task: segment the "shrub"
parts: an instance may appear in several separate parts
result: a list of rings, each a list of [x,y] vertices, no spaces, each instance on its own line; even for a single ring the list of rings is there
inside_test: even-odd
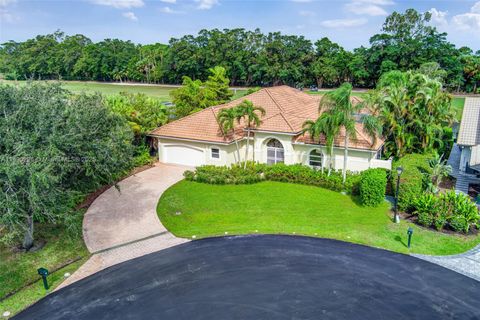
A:
[[[476,206],[467,195],[461,193],[457,194],[453,191],[449,191],[438,196],[432,195],[434,194],[425,193],[417,198],[415,202],[415,209],[414,214],[418,215],[418,222],[423,225],[428,227],[433,226],[438,230],[442,229],[446,226],[448,226],[455,231],[468,233],[472,226],[478,226],[480,216]]]
[[[397,176],[394,169],[400,166],[404,169],[401,177],[398,204],[399,209],[403,211],[412,212],[414,209],[416,198],[424,192],[427,183],[428,175],[432,172],[427,162],[433,155],[425,154],[409,154],[395,162],[393,165],[392,176],[392,188],[395,193]]]
[[[340,191],[344,189],[342,182],[342,176],[340,172],[333,172],[329,175],[325,172],[315,170],[307,166],[299,164],[289,165],[282,164],[268,165],[248,162],[245,170],[242,164],[236,164],[229,167],[208,165],[197,167],[195,171],[187,171],[183,174],[186,180],[214,184],[245,184],[254,183],[265,180],[303,184],[317,186],[336,191]],[[348,173],[345,185],[345,190],[351,193],[355,193],[358,188],[360,175],[356,174]]]
[[[362,172],[360,180],[359,189],[360,198],[363,205],[375,207],[382,203],[384,200],[386,188],[387,180],[386,170],[382,169],[369,169]]]
[[[418,215],[418,222],[423,225],[428,227],[432,225],[435,221],[434,216],[437,209],[438,203],[438,198],[433,195],[434,194],[426,193],[416,199],[415,204],[415,209],[414,214]]]

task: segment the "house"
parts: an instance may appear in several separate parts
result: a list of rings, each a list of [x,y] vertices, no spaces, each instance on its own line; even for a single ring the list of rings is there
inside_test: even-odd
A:
[[[241,98],[222,105],[210,107],[155,129],[150,135],[158,141],[158,153],[160,162],[193,166],[208,164],[217,165],[229,165],[237,162],[236,143],[240,149],[240,160],[244,161],[245,150],[247,141],[243,123],[238,124],[235,130],[235,134],[224,134],[217,121],[217,115],[221,109],[235,107],[245,99],[249,100],[255,105],[264,108],[267,113],[262,117],[260,126],[252,130],[253,136],[250,140],[249,160],[270,164],[277,163],[295,164],[300,163],[314,167],[325,167],[328,163],[326,159],[327,152],[324,138],[314,141],[308,134],[302,135],[302,125],[306,120],[318,118],[320,96],[307,94],[287,86],[278,86],[263,89]],[[361,123],[356,123],[357,139],[350,139],[348,161],[348,169],[352,171],[360,171],[370,168],[384,168],[391,169],[391,160],[380,160],[384,140],[378,138],[374,144],[369,136],[365,134]],[[344,135],[342,131],[334,141],[333,162],[333,168],[338,169],[343,168],[344,142]],[[360,103],[359,98],[353,98],[353,103]]]
[[[447,163],[452,167],[452,171],[451,175],[456,178],[456,183],[455,188],[457,192],[468,193],[470,184],[480,184],[480,180],[478,176],[480,173],[480,98],[466,97],[462,117],[455,144],[453,146]]]
[[[480,98],[466,98],[461,122],[457,140],[457,144],[460,149],[461,155],[460,153],[459,171],[466,173],[480,173]]]

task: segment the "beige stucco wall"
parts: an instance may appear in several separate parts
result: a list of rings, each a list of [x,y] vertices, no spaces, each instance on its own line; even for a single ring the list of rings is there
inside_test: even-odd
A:
[[[158,157],[160,162],[167,162],[166,155],[166,149],[167,149],[173,146],[182,146],[188,148],[193,148],[203,152],[203,156],[204,164],[219,165],[229,165],[235,163],[237,160],[237,155],[236,148],[235,144],[226,145],[220,144],[215,144],[204,142],[187,141],[181,140],[162,138],[158,138]],[[211,148],[218,148],[220,151],[220,159],[216,159],[211,157]],[[182,159],[174,159],[174,162],[180,163]],[[240,141],[240,148],[245,144]],[[171,153],[169,156],[170,157],[174,156]],[[243,157],[243,153],[241,153],[242,159]],[[243,148],[240,150],[244,150],[244,146]]]
[[[262,163],[267,163],[267,149],[266,145],[269,140],[274,138],[280,141],[283,145],[285,157],[283,161],[287,164],[301,163],[307,165],[309,164],[309,153],[313,150],[318,150],[324,155],[323,162],[324,167],[328,166],[327,153],[325,146],[320,146],[301,144],[292,144],[292,136],[284,134],[257,132],[250,142],[249,159]],[[237,161],[237,154],[235,144],[224,145],[212,144],[204,142],[182,141],[178,140],[162,138],[158,140],[159,161],[165,162],[164,153],[166,148],[170,146],[184,146],[204,151],[204,164],[223,165],[231,165]],[[379,167],[384,168],[391,169],[391,161],[375,159],[375,152],[369,151],[350,149],[348,155],[348,162],[347,166],[349,171],[362,171],[371,168]],[[333,167],[338,170],[343,169],[344,148],[334,148]],[[216,147],[220,149],[220,159],[211,159],[211,147]],[[245,152],[246,140],[239,142],[240,148],[240,157],[243,162]]]

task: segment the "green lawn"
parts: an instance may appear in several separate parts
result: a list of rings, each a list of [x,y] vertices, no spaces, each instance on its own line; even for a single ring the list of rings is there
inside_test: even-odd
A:
[[[413,224],[403,221],[398,225],[391,222],[390,211],[387,203],[377,208],[368,208],[360,206],[350,196],[317,187],[275,182],[265,182],[249,185],[212,185],[185,181],[181,181],[166,191],[160,199],[157,210],[162,223],[176,236],[190,238],[194,235],[198,238],[223,235],[228,231],[228,235],[257,233],[264,234],[297,234],[330,238],[373,246],[404,253],[408,252],[441,255],[461,253],[480,243],[480,236],[449,235],[424,229]],[[406,246],[406,231],[409,226],[414,227],[413,245],[410,251]]]
[[[63,81],[62,83],[63,87],[75,93],[86,92],[99,92],[106,95],[115,95],[121,92],[136,93],[143,93],[149,96],[155,97],[165,101],[172,101],[169,94],[171,90],[175,89],[174,87],[158,85],[135,85],[131,84],[109,83],[86,82],[82,81]],[[238,98],[244,95],[246,91],[244,90],[236,90],[233,98]],[[18,84],[16,83],[22,84],[26,81],[20,81],[16,82],[14,81],[0,80],[1,83]]]
[[[54,270],[75,259],[81,256],[81,260],[55,272],[48,277],[53,290],[62,281],[64,273],[68,272],[72,273],[88,258],[89,254],[80,235],[76,236],[70,236],[65,232],[61,226],[39,225],[36,231],[36,238],[41,239],[46,241],[46,245],[39,251],[26,253],[16,252],[9,247],[0,246],[0,299],[9,293],[21,288],[19,292],[8,298],[0,302],[0,314],[6,311],[10,311],[13,314],[18,312],[37,301],[46,294],[41,281],[35,283],[29,286],[24,287],[29,283],[40,278],[36,271],[40,267],[44,267],[50,270]]]
[[[452,107],[455,112],[457,121],[458,120],[461,120],[464,106],[465,102],[465,97],[454,97],[452,101]]]

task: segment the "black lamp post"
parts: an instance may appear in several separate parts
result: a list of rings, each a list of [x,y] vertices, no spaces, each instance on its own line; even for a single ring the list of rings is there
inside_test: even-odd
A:
[[[399,223],[400,222],[398,212],[398,198],[399,194],[400,178],[403,171],[403,168],[401,167],[397,167],[396,172],[397,170],[397,176],[396,193],[395,197],[394,216],[394,221],[395,223]]]

